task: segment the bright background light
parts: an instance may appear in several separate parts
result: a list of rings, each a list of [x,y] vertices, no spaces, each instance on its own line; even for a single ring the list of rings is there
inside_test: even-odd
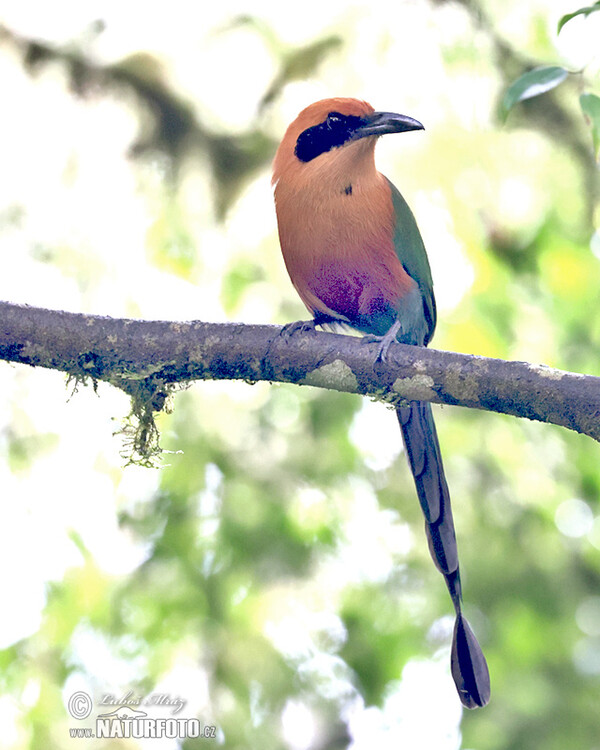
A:
[[[295,46],[341,29],[354,53],[337,52],[319,76],[289,84],[275,107],[257,115],[257,103],[275,75],[275,57],[259,34],[230,23],[249,9],[244,2],[147,4],[142,2],[5,2],[0,21],[17,33],[60,45],[90,35],[86,49],[98,65],[149,52],[161,60],[160,69],[147,72],[171,83],[213,132],[241,133],[260,120],[276,139],[304,105],[324,96],[349,95],[367,99],[379,108],[406,112],[427,123],[424,136],[390,140],[378,146],[378,163],[411,200],[429,250],[441,318],[449,318],[477,282],[472,261],[481,251],[481,228],[463,206],[471,205],[517,235],[528,236],[542,221],[552,196],[539,191],[534,167],[547,157],[548,143],[532,133],[511,134],[491,132],[498,83],[489,67],[448,74],[447,51],[463,38],[473,44],[469,54],[490,55],[461,7],[449,4],[436,15],[427,3],[406,1],[386,5],[384,25],[370,2],[307,1],[298,6],[277,2],[254,2],[251,14],[265,18],[279,42]],[[207,165],[198,157],[182,178],[180,201],[198,260],[186,278],[151,262],[149,249],[164,230],[163,206],[168,200],[161,159],[139,165],[126,156],[140,126],[134,105],[116,95],[72,97],[61,65],[49,65],[33,76],[23,70],[17,51],[5,45],[0,48],[0,77],[4,102],[0,146],[0,239],[3,255],[0,298],[16,302],[89,313],[147,318],[225,320],[231,318],[223,303],[222,278],[233,266],[260,253],[266,278],[239,302],[235,317],[249,323],[284,323],[279,314],[284,302],[302,315],[278,253],[269,176],[264,170],[248,184],[225,223],[215,222],[212,207],[213,187]],[[123,577],[137,570],[150,551],[117,523],[118,512],[149,501],[160,485],[160,471],[124,465],[122,437],[114,435],[129,407],[125,395],[100,384],[98,397],[87,387],[70,396],[62,374],[5,365],[0,366],[0,449],[8,457],[8,437],[34,441],[35,462],[21,466],[17,457],[0,463],[3,521],[0,531],[0,569],[3,573],[3,601],[10,602],[10,617],[0,618],[0,648],[5,648],[38,631],[49,586],[83,563],[79,538],[103,575]],[[460,747],[461,712],[450,677],[445,646],[432,659],[410,661],[380,709],[363,704],[341,659],[324,654],[319,638],[341,645],[348,636],[334,609],[347,582],[386,581],[416,543],[416,531],[396,513],[379,507],[373,487],[353,481],[346,488],[339,549],[316,572],[310,587],[275,587],[260,616],[263,632],[287,658],[316,671],[333,695],[355,696],[349,718],[354,750],[373,747],[451,750]],[[98,681],[126,683],[143,671],[143,664],[114,654],[127,652],[126,644],[107,644],[93,627],[80,626],[72,639],[74,671],[64,690],[86,689],[85,673],[95,673]],[[350,435],[372,473],[387,472],[402,450],[393,413],[366,401],[351,425]],[[229,403],[222,430],[236,420],[238,448],[244,441],[244,410],[259,410],[265,401],[265,388],[213,382],[204,391]],[[183,653],[164,675],[164,687],[183,694],[197,712],[210,703],[205,672],[193,667]],[[525,44],[538,11],[551,20],[572,9],[572,3],[542,0],[515,7],[503,19],[500,31]],[[584,28],[567,28],[557,42],[557,52],[572,66],[586,64],[596,51],[599,14]],[[282,714],[282,733],[291,748],[308,749],[316,731],[312,707],[290,700]],[[567,499],[556,506],[555,524],[564,536],[574,539],[594,534],[594,513],[582,499]],[[422,165],[453,151],[458,133],[475,132],[470,164],[440,175]],[[220,476],[216,467],[198,501],[205,519],[199,533],[210,537],[217,528]],[[307,525],[327,512],[321,490],[304,486],[290,504]],[[599,602],[590,598],[577,612],[585,636],[575,658],[584,670],[598,634],[591,624]],[[24,732],[14,699],[0,698],[5,747],[19,748]],[[553,334],[538,320],[523,348],[544,358]],[[293,424],[298,408],[290,397],[276,415],[282,429]],[[475,330],[470,340],[480,354],[494,353],[491,340]],[[524,489],[540,481],[523,470],[516,479]],[[456,344],[442,322],[439,346]],[[89,30],[99,17],[107,28],[95,37]]]

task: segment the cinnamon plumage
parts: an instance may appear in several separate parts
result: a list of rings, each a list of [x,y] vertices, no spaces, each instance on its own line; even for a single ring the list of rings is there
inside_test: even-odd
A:
[[[380,135],[424,129],[416,119],[390,112],[376,112],[370,104],[356,99],[336,98],[319,101],[304,109],[286,131],[273,163],[273,180],[280,241],[284,260],[293,284],[313,318],[309,325],[344,323],[379,340],[379,356],[385,358],[393,341],[422,346],[429,344],[436,325],[436,310],[431,272],[425,248],[413,214],[398,189],[376,169],[374,155],[375,144]],[[430,403],[417,401],[396,409],[409,463],[425,519],[425,527],[432,558],[445,579],[456,613],[451,656],[451,670],[461,702],[470,709],[487,704],[490,694],[489,674],[485,657],[463,613],[457,546],[449,494]]]

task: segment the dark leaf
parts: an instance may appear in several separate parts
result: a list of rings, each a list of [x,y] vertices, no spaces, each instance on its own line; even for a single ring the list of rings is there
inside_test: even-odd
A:
[[[559,21],[557,31],[559,35],[564,25],[577,16],[582,15],[585,17],[589,16],[592,13],[600,10],[600,2],[597,2],[593,5],[584,7],[572,13],[564,15]]]
[[[565,69],[559,66],[543,66],[527,72],[514,81],[506,92],[503,98],[502,107],[505,118],[509,111],[520,101],[540,95],[556,87],[567,77],[568,73]]]

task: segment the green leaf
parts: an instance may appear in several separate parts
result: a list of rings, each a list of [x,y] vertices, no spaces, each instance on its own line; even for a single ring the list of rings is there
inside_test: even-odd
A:
[[[587,93],[580,95],[580,105],[584,114],[589,121],[591,127],[595,157],[597,161],[600,160],[600,97],[594,94]]]
[[[567,77],[568,73],[565,69],[559,66],[544,66],[532,70],[524,74],[511,84],[504,96],[502,106],[505,118],[511,108],[520,101],[540,95],[556,87]]]
[[[580,15],[587,17],[592,13],[600,10],[600,2],[596,2],[593,6],[587,6],[580,9],[572,13],[564,15],[560,20],[558,24],[557,34],[559,34],[566,23],[567,23],[572,19]]]
[[[262,98],[259,107],[259,111],[269,104],[279,95],[286,84],[292,81],[303,80],[312,77],[321,63],[329,54],[344,45],[341,37],[337,35],[332,35],[309,44],[292,50],[284,55],[281,68],[268,90]]]

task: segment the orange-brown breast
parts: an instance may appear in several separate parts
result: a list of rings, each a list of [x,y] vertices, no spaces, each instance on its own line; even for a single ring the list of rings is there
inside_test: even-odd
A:
[[[292,158],[279,173],[275,170],[275,198],[281,248],[290,277],[301,298],[312,314],[320,313],[353,322],[373,318],[374,329],[379,327],[377,317],[389,317],[391,308],[397,309],[398,301],[416,285],[403,268],[394,249],[394,213],[389,184],[374,166],[374,139],[368,138],[324,154],[307,165]],[[381,324],[386,330],[390,323],[381,319]]]

